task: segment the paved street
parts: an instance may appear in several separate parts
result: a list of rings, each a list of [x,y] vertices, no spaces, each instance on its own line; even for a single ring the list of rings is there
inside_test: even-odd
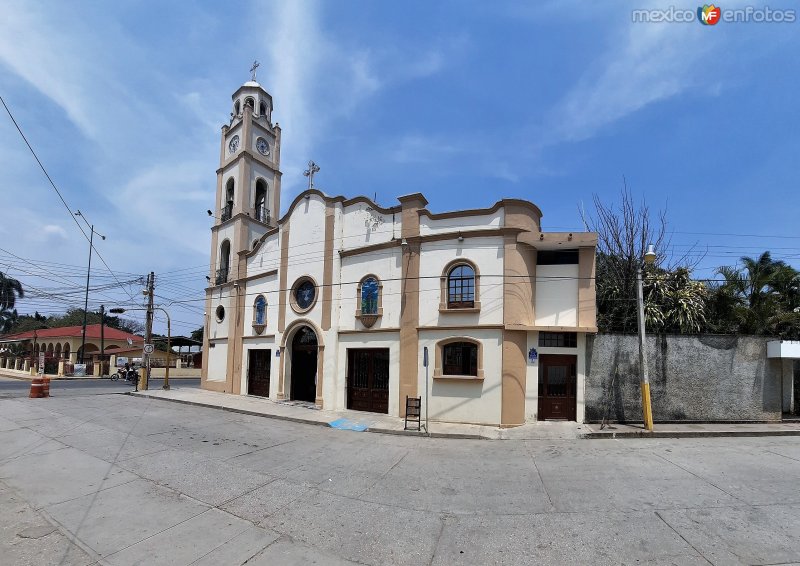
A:
[[[211,564],[594,564],[774,564],[800,562],[800,439],[792,437],[658,440],[596,440],[494,441],[435,439],[351,432],[122,395],[73,395],[42,399],[0,399],[0,564]]]
[[[121,393],[133,390],[133,386],[123,381],[113,381],[109,379],[96,379],[92,380],[82,379],[70,380],[60,379],[51,381],[51,395],[59,397],[66,396],[91,395]],[[0,398],[12,398],[27,397],[30,390],[30,381],[0,377]],[[195,386],[199,387],[200,379],[190,379],[182,378],[176,381],[183,387]],[[163,379],[151,379],[150,387],[160,389],[163,385]]]

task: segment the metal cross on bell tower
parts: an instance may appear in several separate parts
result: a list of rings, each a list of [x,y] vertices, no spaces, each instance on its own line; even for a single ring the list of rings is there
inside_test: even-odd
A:
[[[320,167],[311,159],[308,163],[308,169],[304,171],[303,175],[309,178],[308,188],[309,190],[313,188],[313,178],[315,174],[320,171]]]
[[[250,70],[251,72],[251,80],[256,83],[256,71],[257,69],[260,65],[257,60],[254,60],[253,64]]]

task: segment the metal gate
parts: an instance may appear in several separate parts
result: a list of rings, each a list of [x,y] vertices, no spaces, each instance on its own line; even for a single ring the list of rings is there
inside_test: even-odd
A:
[[[269,396],[270,382],[270,372],[271,350],[251,349],[249,352],[248,377],[248,394],[267,397]]]
[[[348,409],[381,413],[388,413],[389,376],[389,349],[348,349],[347,400]]]

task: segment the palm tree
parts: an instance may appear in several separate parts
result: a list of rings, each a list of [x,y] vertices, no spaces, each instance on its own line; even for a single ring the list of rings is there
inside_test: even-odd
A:
[[[24,292],[21,284],[18,280],[11,278],[0,271],[0,332],[5,332],[10,329],[17,317],[17,313],[15,307],[17,298],[24,298]]]
[[[742,257],[740,261],[743,267],[724,266],[717,269],[716,273],[723,277],[723,282],[711,288],[711,329],[717,331],[757,334],[792,333],[796,316],[790,316],[800,304],[800,273],[782,261],[772,259],[769,252],[764,252],[758,258]]]

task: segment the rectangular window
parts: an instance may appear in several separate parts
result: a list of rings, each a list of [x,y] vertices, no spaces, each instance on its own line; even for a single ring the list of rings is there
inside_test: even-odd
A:
[[[579,262],[579,253],[577,249],[566,249],[564,250],[539,250],[537,254],[537,265],[577,265]]]
[[[556,347],[573,348],[577,347],[577,333],[571,332],[543,332],[545,331],[539,333],[539,347]]]

